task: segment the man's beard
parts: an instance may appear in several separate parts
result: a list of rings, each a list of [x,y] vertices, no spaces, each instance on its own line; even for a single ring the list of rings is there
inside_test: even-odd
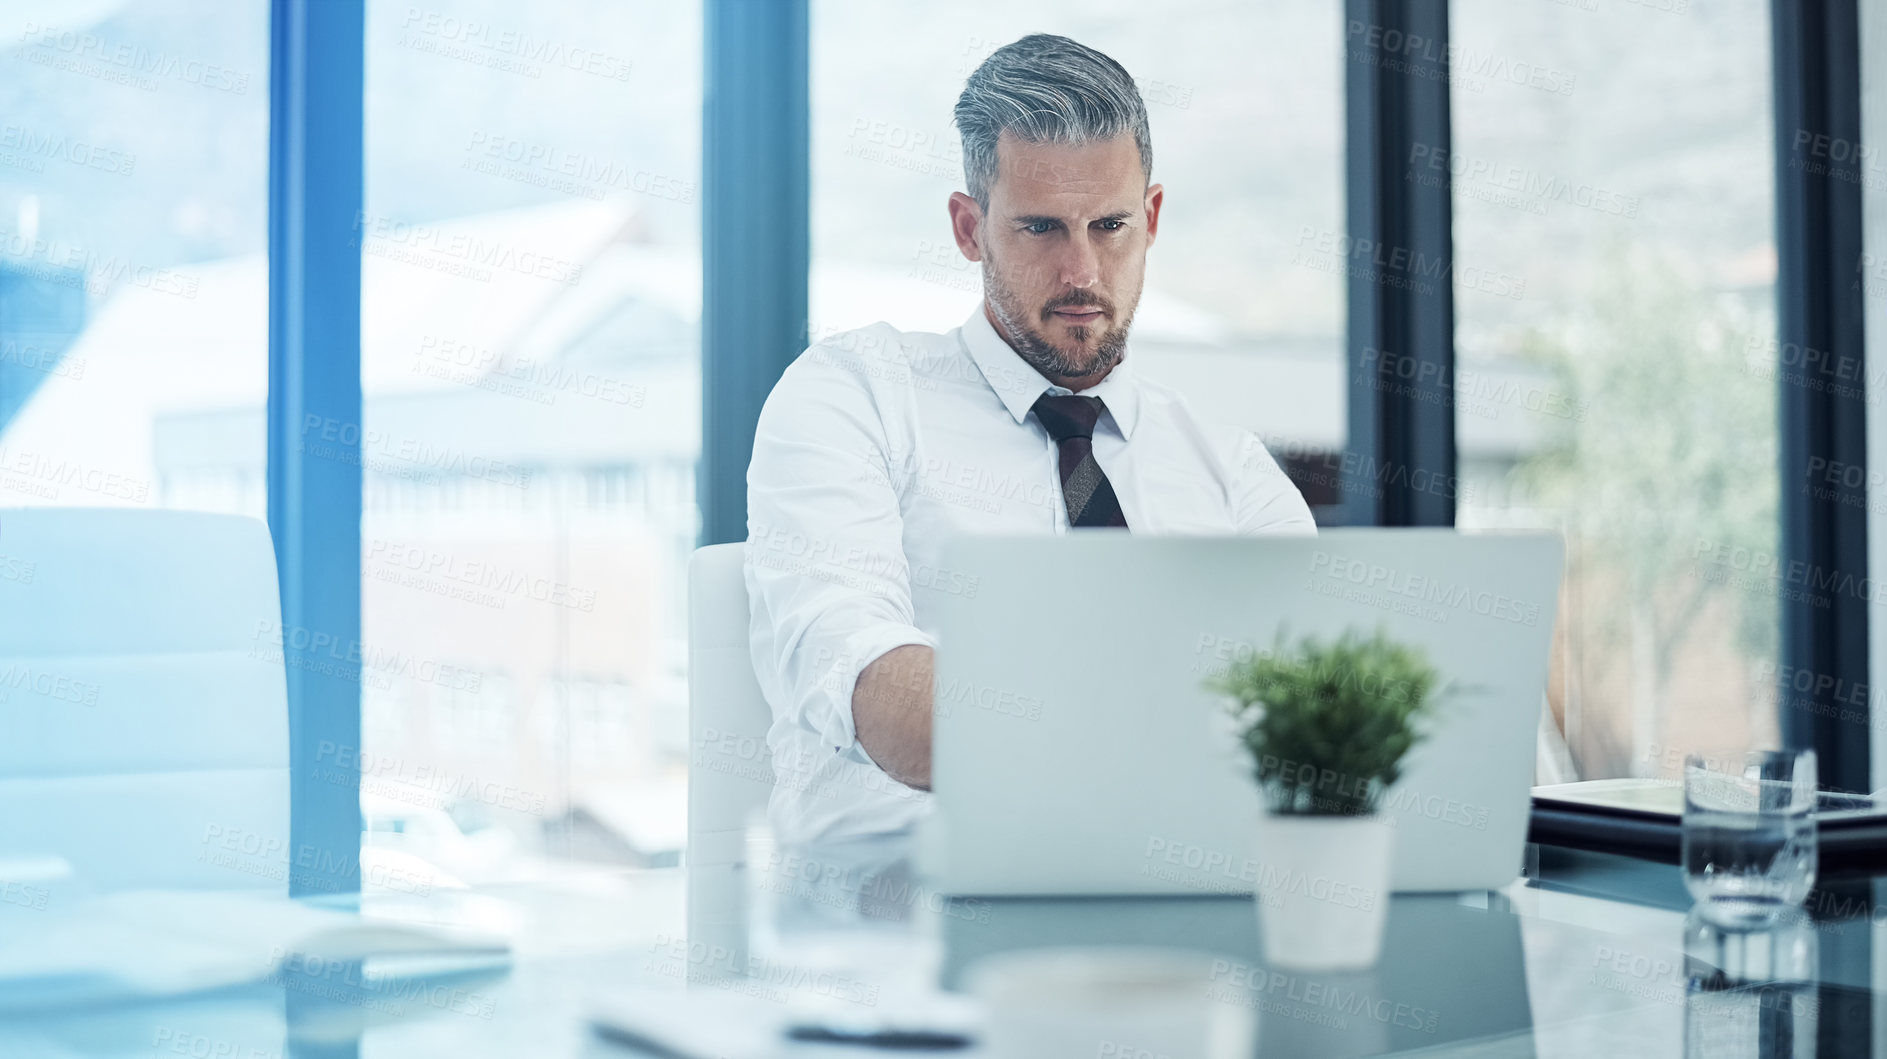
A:
[[[1125,319],[1118,319],[1116,306],[1109,300],[1077,292],[1057,297],[1046,304],[1035,318],[1045,320],[1057,308],[1087,305],[1100,306],[1106,319],[1117,319],[1118,323],[1101,334],[1091,353],[1084,350],[1070,351],[1055,344],[1040,330],[1030,325],[1013,292],[1003,281],[993,262],[986,255],[983,270],[985,293],[994,314],[1002,325],[1018,355],[1045,377],[1075,381],[1102,379],[1123,359],[1133,315],[1130,310]],[[1072,335],[1084,342],[1089,336],[1090,326],[1083,325],[1073,328]]]

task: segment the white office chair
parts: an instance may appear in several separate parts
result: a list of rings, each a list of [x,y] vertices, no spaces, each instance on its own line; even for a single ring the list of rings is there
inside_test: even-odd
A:
[[[752,813],[764,811],[774,783],[766,735],[773,718],[754,676],[749,648],[749,602],[742,569],[744,542],[703,547],[694,553],[689,566],[689,720],[691,749],[686,860],[688,868],[688,919],[690,940],[712,940],[737,952],[742,933],[740,875],[745,827]]]
[[[288,721],[275,555],[266,525],[254,519],[157,509],[0,509],[0,808],[0,865],[64,863],[71,869],[65,884],[82,893],[147,887],[285,892],[290,867]]]
[[[754,676],[749,645],[749,602],[742,569],[744,542],[703,547],[695,552],[689,566],[689,681],[691,754],[687,859],[692,864],[732,863],[740,859],[742,831],[752,813],[765,807],[774,783],[766,737],[773,717]]]

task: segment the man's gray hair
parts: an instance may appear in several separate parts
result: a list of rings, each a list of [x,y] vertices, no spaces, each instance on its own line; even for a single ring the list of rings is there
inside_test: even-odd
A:
[[[1131,133],[1145,174],[1150,183],[1152,157],[1147,112],[1140,92],[1125,69],[1109,56],[1061,35],[1031,34],[996,50],[971,74],[955,107],[955,122],[960,134],[969,195],[987,210],[990,190],[998,175],[997,145],[1002,131],[1009,130],[1024,142],[1081,145]]]

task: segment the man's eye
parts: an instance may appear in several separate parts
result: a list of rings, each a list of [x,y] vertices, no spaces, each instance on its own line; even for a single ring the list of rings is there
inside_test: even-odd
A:
[[[1117,219],[1110,219],[1099,222],[1105,231],[1115,231],[1125,227],[1125,223]]]
[[[1050,222],[1034,222],[1025,229],[1033,234],[1045,234],[1053,229],[1054,225]]]

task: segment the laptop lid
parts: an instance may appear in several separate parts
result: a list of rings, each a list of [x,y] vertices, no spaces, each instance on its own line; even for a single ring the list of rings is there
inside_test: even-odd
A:
[[[1396,827],[1393,878],[1397,890],[1460,890],[1504,886],[1519,870],[1563,553],[1557,534],[1339,528],[1311,537],[1148,537],[1101,531],[1028,538],[965,537],[947,551],[949,567],[971,577],[978,590],[941,601],[932,776],[936,799],[925,842],[927,870],[947,892],[993,894],[1249,893],[1260,852],[1254,847],[1260,800],[1244,750],[1233,741],[1222,697],[1204,688],[1206,678],[1286,637],[1383,631],[1422,649],[1452,687],[1382,804]]]

